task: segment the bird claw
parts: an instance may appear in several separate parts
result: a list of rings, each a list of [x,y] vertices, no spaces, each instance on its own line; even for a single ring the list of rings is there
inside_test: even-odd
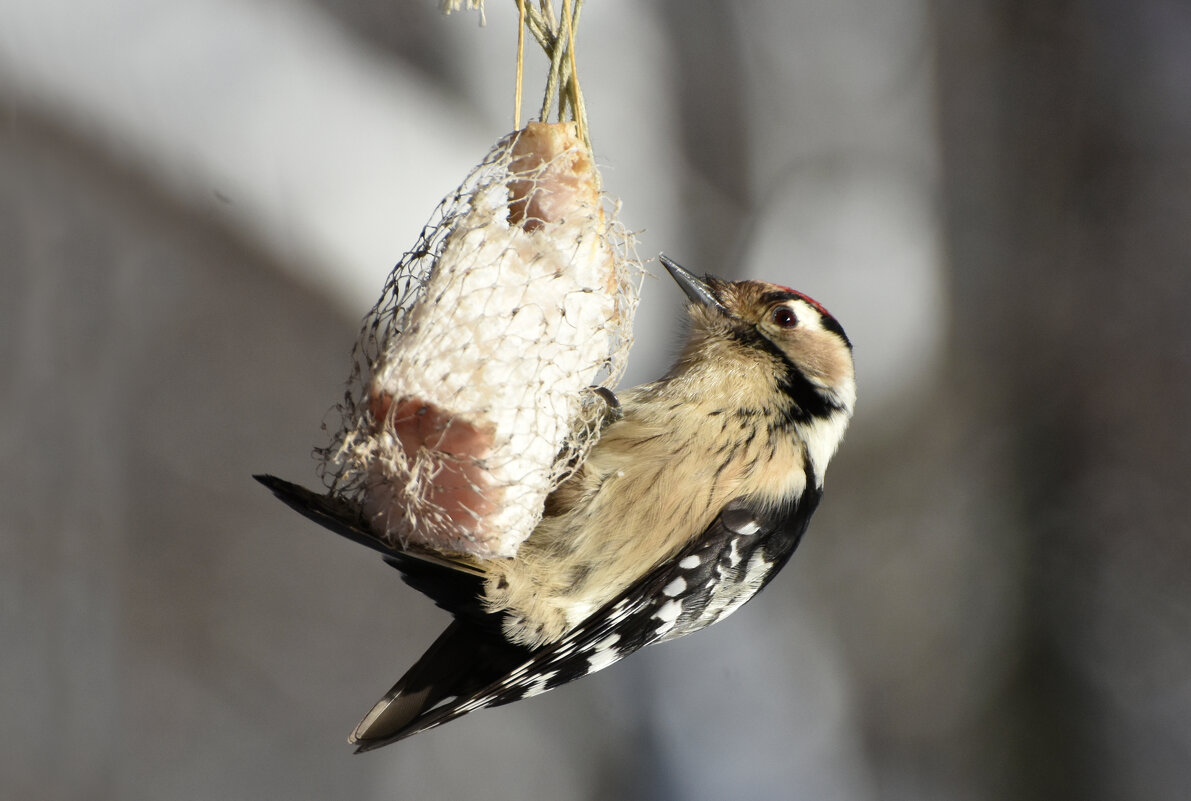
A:
[[[618,420],[623,416],[620,401],[612,390],[603,386],[591,386],[586,389],[582,404],[590,409],[590,414],[584,414],[586,418],[596,422],[596,430],[602,431],[606,426]]]

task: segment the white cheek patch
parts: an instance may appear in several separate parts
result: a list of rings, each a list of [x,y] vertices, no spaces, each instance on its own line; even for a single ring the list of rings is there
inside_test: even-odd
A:
[[[812,463],[815,474],[821,482],[826,471],[827,465],[835,453],[850,420],[845,414],[838,414],[824,420],[816,421],[802,430],[808,455]]]
[[[791,304],[797,317],[799,326],[805,329],[821,331],[825,330],[821,324],[822,318],[820,311],[805,301],[800,299],[792,299]]]

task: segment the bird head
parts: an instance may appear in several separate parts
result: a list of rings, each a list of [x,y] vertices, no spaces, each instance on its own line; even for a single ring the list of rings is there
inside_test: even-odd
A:
[[[730,363],[760,366],[765,374],[773,376],[773,387],[786,397],[802,420],[849,417],[856,399],[856,388],[851,343],[841,325],[820,303],[793,289],[761,281],[728,282],[711,276],[699,278],[663,255],[660,260],[691,301],[688,310],[693,326],[683,360],[689,366],[693,360],[722,365]]]

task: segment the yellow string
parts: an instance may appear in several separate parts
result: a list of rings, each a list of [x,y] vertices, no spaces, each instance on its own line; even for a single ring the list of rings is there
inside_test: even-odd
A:
[[[520,128],[520,111],[523,82],[523,58],[524,34],[527,29],[550,60],[545,91],[539,116],[539,120],[546,121],[556,98],[558,102],[558,121],[564,121],[569,104],[572,119],[576,122],[579,134],[586,147],[591,150],[590,136],[587,122],[585,104],[577,75],[575,38],[583,0],[562,0],[562,21],[557,19],[551,0],[539,0],[538,8],[528,5],[527,0],[516,0],[519,13],[518,52],[518,67],[515,97],[515,124]]]
[[[526,11],[525,0],[517,0],[519,13],[516,74],[514,112],[514,130],[520,130],[521,126],[520,120],[521,114],[523,79],[524,42],[526,26]]]
[[[571,0],[563,0],[563,15],[567,29],[568,43],[568,53],[571,73],[569,85],[571,98],[572,115],[576,122],[581,137],[590,152],[591,146],[587,126],[585,109],[578,79],[575,46],[575,29],[571,9]],[[575,14],[578,15],[578,3],[575,8]]]

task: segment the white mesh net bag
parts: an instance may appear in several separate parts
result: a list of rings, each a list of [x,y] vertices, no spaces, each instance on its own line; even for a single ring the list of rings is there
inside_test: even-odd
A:
[[[569,123],[533,123],[501,140],[451,197],[442,203],[416,243],[390,275],[380,300],[366,318],[353,354],[355,363],[330,446],[319,450],[322,476],[334,494],[359,502],[373,530],[391,543],[488,558],[511,556],[539,521],[545,499],[593,443],[606,406],[594,386],[612,386],[620,376],[630,341],[640,270],[626,232],[616,223],[588,151]]]

